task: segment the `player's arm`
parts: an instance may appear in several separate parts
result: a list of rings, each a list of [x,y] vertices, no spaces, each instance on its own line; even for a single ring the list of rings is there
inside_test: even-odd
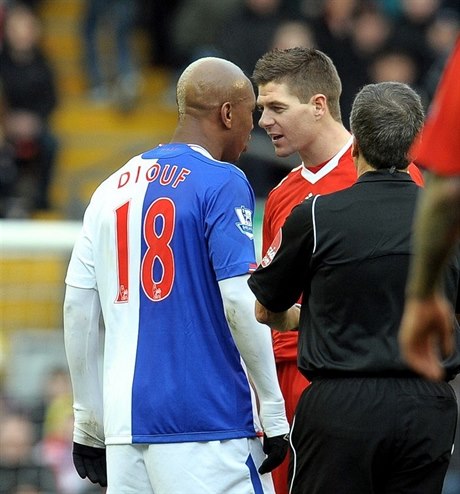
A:
[[[265,435],[269,438],[268,444],[264,444],[264,450],[269,456],[265,462],[265,466],[262,472],[270,471],[281,463],[287,451],[288,443],[284,436],[289,432],[289,426],[286,418],[284,401],[278,382],[272,345],[271,333],[268,327],[257,322],[254,315],[254,307],[255,299],[247,283],[249,275],[244,275],[218,281],[224,305],[226,317],[236,345],[246,365],[249,374],[255,387],[260,404],[260,416]],[[279,443],[271,455],[269,454],[270,438]]]
[[[98,370],[99,362],[99,321],[101,310],[99,298],[97,291],[93,289],[83,289],[67,285],[64,302],[64,335],[65,347],[72,385],[74,400],[74,407],[73,460],[77,471],[82,478],[88,477],[93,483],[98,483],[102,486],[107,486],[105,448],[103,426],[103,415],[102,388]]]
[[[414,370],[431,379],[441,379],[444,374],[440,360],[441,356],[448,356],[454,349],[453,322],[453,309],[441,291],[441,272],[460,235],[460,178],[446,178],[431,176],[428,182],[417,211],[415,226],[414,252],[407,287],[406,303],[399,336],[402,356]]]
[[[435,291],[439,288],[441,273],[446,261],[460,236],[460,177],[443,177],[432,175],[427,182],[427,185],[423,192],[416,216],[414,240],[414,255],[407,287],[407,296],[422,299],[433,295]]]
[[[84,289],[67,286],[64,301],[64,335],[65,347],[72,383],[74,398],[74,411],[75,417],[74,440],[79,443],[95,447],[104,447],[102,400],[102,391],[98,368],[99,362],[99,329],[100,305],[97,291],[92,289]]]

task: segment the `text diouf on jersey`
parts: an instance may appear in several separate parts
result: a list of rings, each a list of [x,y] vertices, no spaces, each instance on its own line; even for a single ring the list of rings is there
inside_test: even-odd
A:
[[[123,172],[120,176],[118,183],[118,188],[121,188],[130,183],[137,183],[142,180],[146,180],[148,182],[152,182],[158,180],[161,185],[176,188],[180,183],[184,181],[191,172],[191,170],[184,168],[180,168],[176,165],[153,163],[150,167],[146,169],[140,165],[135,170]]]

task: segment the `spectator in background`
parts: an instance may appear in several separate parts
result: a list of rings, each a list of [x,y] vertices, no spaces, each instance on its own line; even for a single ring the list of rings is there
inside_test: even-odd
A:
[[[354,17],[361,0],[324,0],[322,6],[318,19],[313,23],[315,30],[315,38],[317,42],[317,48],[327,54],[333,60],[342,79],[342,95],[340,108],[345,127],[348,127],[348,118],[356,88],[361,82],[355,83],[355,70],[360,70],[356,65],[356,61],[351,44],[351,37],[354,27]]]
[[[394,34],[392,41],[396,47],[403,49],[414,60],[417,67],[417,80],[414,82],[419,86],[421,76],[427,71],[433,62],[434,56],[429,46],[427,39],[427,32],[442,4],[442,0],[401,0],[401,16],[396,22]]]
[[[354,52],[365,60],[369,58],[385,45],[385,44],[393,34],[391,21],[374,3],[365,3],[358,9],[353,22],[353,27],[351,34],[352,45]]]
[[[321,12],[315,26],[315,35],[320,49],[330,56],[334,60],[338,59],[338,56],[343,48],[349,49],[348,45],[350,36],[354,26],[353,20],[356,10],[360,4],[358,0],[324,0]]]
[[[42,412],[40,417],[42,454],[43,460],[54,473],[60,494],[74,494],[82,492],[88,487],[89,482],[81,479],[75,471],[72,460],[72,441],[73,421],[72,392],[69,374],[67,370],[60,368],[55,368],[50,371],[45,382],[43,395],[44,399],[42,405],[37,411]]]
[[[151,66],[160,66],[175,70],[181,65],[177,57],[174,45],[174,23],[178,14],[177,10],[179,6],[184,4],[185,0],[169,0],[167,1],[149,1],[139,2],[139,25],[146,34],[149,41],[149,59]],[[212,2],[212,5],[222,3],[220,2]]]
[[[34,10],[37,14],[38,16],[38,9],[39,11],[40,6],[43,2],[43,0],[20,0],[21,3]],[[11,3],[11,1],[10,0],[6,0],[7,2]],[[12,0],[14,1],[16,0]]]
[[[251,75],[257,61],[270,47],[277,28],[284,19],[285,13],[282,9],[282,0],[244,0],[238,10],[229,18],[225,20],[218,32],[214,44],[220,56],[231,61],[240,67],[247,76]]]
[[[281,50],[296,47],[313,48],[316,44],[313,30],[307,22],[302,20],[287,20],[280,23],[274,33],[270,49],[279,49]]]
[[[84,62],[89,84],[89,95],[92,100],[98,103],[104,103],[113,98],[117,106],[124,111],[131,110],[137,100],[140,82],[137,64],[133,51],[132,38],[136,25],[138,4],[136,0],[86,0],[83,22]]]
[[[72,458],[72,443],[73,421],[72,397],[71,390],[69,395],[63,395],[54,399],[47,408],[45,419],[43,426],[43,434],[41,442],[41,448],[43,461],[54,473],[59,494],[77,494],[86,493],[92,486],[91,482],[87,479],[81,479],[75,470]]]
[[[0,52],[0,83],[2,87],[5,108],[4,117],[4,125],[5,139],[13,145],[15,160],[19,173],[14,193],[23,200],[22,213],[18,214],[25,216],[38,209],[46,209],[50,208],[49,188],[54,168],[57,149],[57,140],[50,128],[50,118],[57,104],[56,88],[53,73],[49,63],[40,47],[41,31],[40,21],[31,9],[19,3],[13,3],[6,9],[4,42]]]
[[[445,60],[436,45],[442,44],[446,46],[451,43],[451,37],[455,31],[455,21],[460,12],[460,3],[456,0],[324,0],[314,3],[314,8],[310,10],[310,0],[303,0],[299,10],[307,17],[312,19],[318,49],[322,50],[334,60],[341,75],[343,87],[341,105],[341,113],[347,127],[353,98],[363,85],[377,81],[374,71],[399,65],[406,73],[397,76],[394,80],[413,84],[423,97],[425,106],[429,103],[441,69]],[[402,57],[385,57],[382,69],[374,67],[374,60],[381,57],[388,51],[404,53]],[[449,9],[450,25],[440,15],[442,9]],[[432,42],[432,37],[437,37],[436,41]],[[410,78],[406,77],[410,70]]]
[[[422,71],[422,65],[416,51],[411,47],[407,47],[394,37],[391,37],[383,47],[378,51],[374,55],[369,61],[367,69],[369,83],[376,83],[389,81],[405,83],[411,86],[420,95],[424,108],[427,109],[430,101],[427,93],[423,84],[424,73]]]
[[[41,463],[49,468],[53,472],[59,494],[80,494],[92,484],[81,479],[75,471],[72,461],[72,432],[73,418],[71,385],[68,370],[59,366],[50,369],[44,379],[37,402],[26,404],[18,402],[7,402],[8,409],[21,410],[34,427],[33,435],[37,440],[37,449],[39,453]]]
[[[226,20],[232,17],[239,8],[242,0],[222,0],[218,1],[210,0],[176,0],[177,4],[170,21],[171,29],[171,43],[170,52],[172,56],[172,79],[163,97],[163,101],[173,108],[176,108],[176,84],[185,67],[197,59],[208,56],[221,56],[216,46],[216,41],[220,35],[221,26],[225,24]]]
[[[240,8],[241,0],[180,0],[172,24],[172,37],[174,48],[174,57],[178,64],[175,68],[178,72],[177,79],[186,65],[203,56],[212,56],[217,54],[216,44],[221,34],[221,28]],[[173,88],[175,93],[175,82]]]
[[[4,24],[6,12],[6,0],[0,0],[0,48],[1,48],[4,36]]]
[[[54,429],[54,422],[59,422],[61,419],[49,411],[62,408],[61,404],[68,402],[71,397],[71,391],[70,380],[68,370],[61,367],[56,367],[48,371],[45,377],[40,395],[41,396],[36,405],[30,408],[30,418],[36,425],[38,434],[42,437],[48,433],[48,429]]]
[[[416,88],[422,100],[423,105],[426,109],[428,103],[425,95],[418,84],[420,72],[419,66],[411,51],[405,50],[396,46],[389,46],[374,56],[368,70],[371,83],[376,83],[388,81],[400,82],[408,84],[412,87]]]
[[[349,117],[353,100],[358,91],[366,84],[371,82],[369,68],[376,55],[386,44],[392,35],[392,23],[388,17],[376,4],[367,2],[357,7],[350,35],[350,55],[349,66],[345,67],[340,62],[343,87],[341,103],[341,109],[346,128],[348,128]],[[351,71],[349,67],[353,67]]]
[[[10,217],[14,217],[15,197],[15,186],[18,174],[18,172],[14,156],[14,149],[10,142],[6,139],[5,132],[5,111],[3,94],[0,86],[0,218]]]
[[[434,96],[434,94],[447,60],[454,47],[456,41],[460,33],[460,12],[453,9],[441,9],[436,16],[431,24],[428,28],[426,33],[428,45],[433,53],[434,59],[432,64],[427,72],[423,77],[421,84],[430,102]]]
[[[23,415],[9,412],[0,416],[0,494],[9,494],[13,492],[35,492],[57,493],[55,478],[51,470],[41,462],[40,456],[36,448],[37,442],[33,423]]]

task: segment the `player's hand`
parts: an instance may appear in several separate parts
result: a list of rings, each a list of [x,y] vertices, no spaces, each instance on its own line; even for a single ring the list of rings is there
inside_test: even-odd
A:
[[[286,456],[289,445],[289,437],[287,433],[282,435],[276,436],[269,438],[264,434],[263,450],[267,457],[260,466],[258,470],[260,474],[264,474],[270,472],[281,464]]]
[[[88,477],[91,482],[100,484],[103,488],[107,486],[106,459],[106,450],[103,448],[97,448],[79,444],[74,442],[73,445],[73,459],[74,465],[80,477],[84,479],[84,478]]]
[[[442,296],[436,294],[432,297],[420,300],[411,297],[407,299],[399,334],[399,340],[402,357],[413,370],[425,377],[432,380],[441,380],[444,376],[444,370],[442,366],[441,359],[449,356],[454,351],[454,316],[452,308]]]

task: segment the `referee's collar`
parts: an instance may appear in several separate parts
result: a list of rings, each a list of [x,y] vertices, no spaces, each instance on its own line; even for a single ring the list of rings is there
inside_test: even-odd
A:
[[[361,182],[380,181],[390,180],[405,181],[411,182],[413,181],[408,171],[404,171],[398,170],[394,167],[383,169],[372,171],[368,171],[364,173],[358,178],[357,183]]]

